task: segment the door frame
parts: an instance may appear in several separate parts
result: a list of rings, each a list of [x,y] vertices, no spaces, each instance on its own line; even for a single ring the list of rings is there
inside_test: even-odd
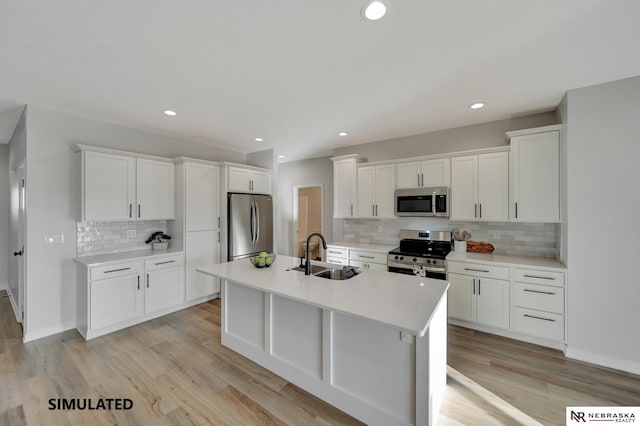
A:
[[[321,229],[323,233],[325,228],[324,217],[324,210],[325,206],[324,199],[324,186],[320,182],[315,184],[309,184],[293,185],[293,199],[292,206],[293,204],[292,217],[292,237],[291,235],[293,253],[297,256],[297,251],[298,237],[297,233],[298,227],[298,193],[299,189],[309,188],[316,187],[320,187],[321,209],[322,207],[321,222]]]
[[[27,201],[26,184],[26,168],[25,161],[23,160],[18,164],[11,164],[11,173],[13,177],[10,183],[11,186],[10,191],[14,191],[14,185],[17,185],[18,189],[17,199],[16,199],[18,211],[17,223],[10,223],[10,226],[14,226],[17,231],[17,241],[10,241],[9,245],[15,243],[15,247],[9,247],[10,261],[14,261],[18,262],[17,266],[18,294],[12,294],[10,283],[8,283],[8,291],[11,295],[10,300],[16,321],[22,325],[24,336],[26,333],[26,282],[27,266],[26,268],[27,224],[27,210],[26,205]],[[12,254],[16,251],[21,249],[23,251],[22,256],[17,257]]]

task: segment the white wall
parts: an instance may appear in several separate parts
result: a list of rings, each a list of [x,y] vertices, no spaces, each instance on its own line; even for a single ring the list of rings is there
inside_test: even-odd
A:
[[[245,162],[245,155],[204,145],[146,132],[33,106],[27,106],[27,265],[25,340],[34,339],[75,327],[75,265],[73,260],[76,255],[76,214],[80,193],[80,179],[77,154],[72,152],[71,145],[79,143],[170,157],[186,156],[218,161]],[[64,244],[44,246],[43,236],[49,233],[64,233]]]
[[[278,241],[279,253],[292,256],[297,254],[293,242],[295,234],[293,228],[293,186],[304,186],[323,185],[323,218],[324,224],[323,234],[328,242],[333,240],[333,165],[329,158],[315,158],[317,159],[304,160],[279,164],[277,180],[279,213],[278,220]]]
[[[567,240],[568,288],[568,356],[640,374],[640,341],[637,329],[640,322],[640,276],[635,267],[638,261],[638,238],[636,232],[640,207],[640,169],[637,164],[640,156],[640,76],[610,83],[569,91],[567,97],[567,219],[569,224]]]
[[[535,114],[504,120],[416,135],[335,149],[332,155],[337,156],[355,153],[360,154],[370,161],[377,161],[404,158],[423,155],[431,155],[486,148],[508,145],[505,136],[505,132],[543,126],[557,123],[557,118],[553,112]]]
[[[9,223],[10,209],[9,211],[10,189],[9,179],[10,173],[9,148],[9,144],[0,144],[0,234],[0,289],[6,289],[8,286],[8,273],[9,243]]]

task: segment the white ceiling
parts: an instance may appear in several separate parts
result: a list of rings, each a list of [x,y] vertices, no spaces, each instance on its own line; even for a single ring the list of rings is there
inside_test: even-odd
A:
[[[379,22],[364,22],[359,15],[364,0],[241,0],[137,0],[85,1],[0,0],[0,112],[24,104],[33,104],[245,152],[274,148],[289,160],[330,154],[333,148],[506,118],[555,108],[567,90],[640,74],[640,2],[635,0],[448,0],[387,0],[389,14]],[[467,107],[478,99],[487,102],[485,109],[473,111]],[[175,109],[179,114],[172,118],[162,115],[164,109]],[[0,132],[0,141],[7,141],[13,128]],[[346,138],[336,136],[342,129],[351,134]],[[257,136],[265,138],[260,144],[252,140]]]

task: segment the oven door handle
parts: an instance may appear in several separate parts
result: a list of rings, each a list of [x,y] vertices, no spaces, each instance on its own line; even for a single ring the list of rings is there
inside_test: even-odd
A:
[[[405,269],[413,269],[413,267],[414,266],[410,265],[388,261],[388,266],[400,268]]]

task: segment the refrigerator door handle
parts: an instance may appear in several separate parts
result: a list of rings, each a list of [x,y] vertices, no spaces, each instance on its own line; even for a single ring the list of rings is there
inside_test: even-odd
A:
[[[255,244],[258,244],[260,236],[260,216],[259,207],[258,203],[255,203],[255,208],[256,226],[257,224],[256,229]]]
[[[255,243],[254,232],[254,205],[252,201],[250,204],[250,228],[251,242],[254,243]]]

